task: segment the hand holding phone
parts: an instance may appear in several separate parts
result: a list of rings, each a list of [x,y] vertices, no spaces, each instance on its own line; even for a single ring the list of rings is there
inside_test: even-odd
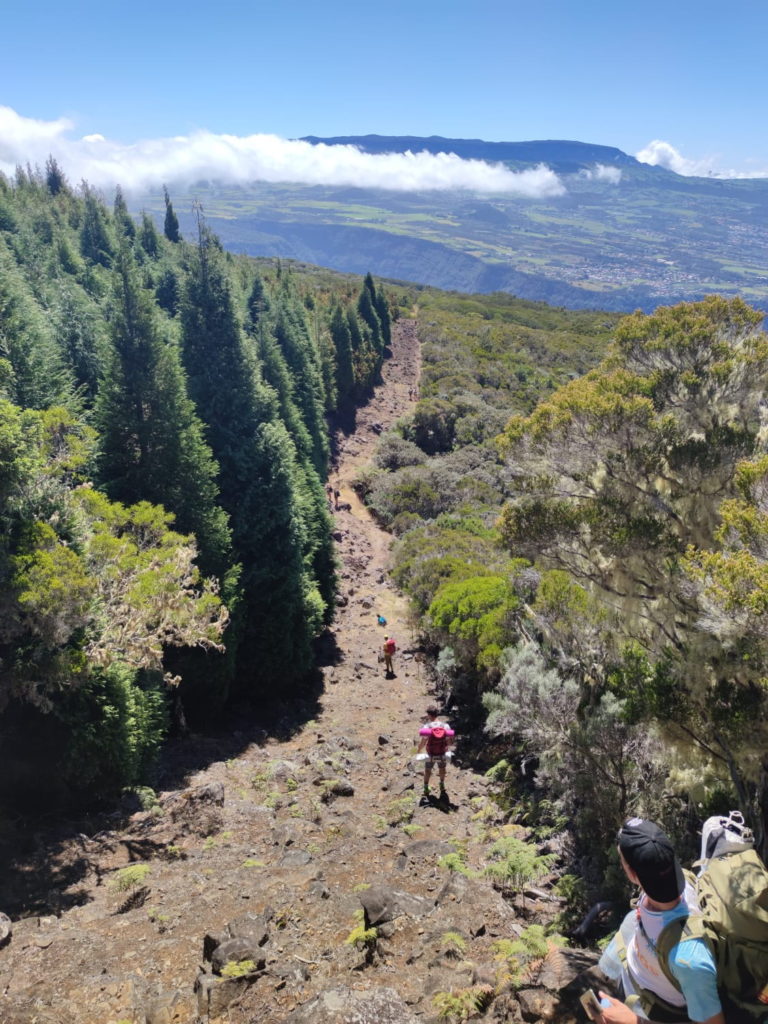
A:
[[[588,1017],[592,1020],[597,1020],[602,1011],[601,1003],[597,996],[592,989],[587,989],[580,997],[580,1001]]]

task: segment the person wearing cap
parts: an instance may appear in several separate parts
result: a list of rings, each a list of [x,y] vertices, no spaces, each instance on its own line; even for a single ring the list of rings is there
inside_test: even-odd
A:
[[[700,912],[693,888],[686,880],[670,839],[655,823],[644,819],[632,818],[623,825],[617,836],[618,852],[622,866],[629,880],[642,889],[634,915],[634,927],[626,940],[621,938],[624,927],[612,941],[618,945],[617,954],[621,962],[621,982],[626,1002],[622,1002],[600,991],[602,1011],[597,1019],[600,1024],[634,1024],[648,1018],[640,1007],[646,1004],[651,1019],[675,1024],[690,1021],[700,1024],[725,1024],[717,987],[717,971],[712,952],[705,940],[700,938],[681,940],[670,952],[667,965],[680,986],[679,991],[663,973],[656,951],[656,941],[667,924],[677,918]]]

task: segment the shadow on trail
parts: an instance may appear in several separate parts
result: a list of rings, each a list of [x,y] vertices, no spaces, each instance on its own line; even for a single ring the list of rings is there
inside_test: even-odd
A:
[[[88,810],[71,806],[57,810],[0,811],[0,909],[14,919],[33,915],[55,916],[91,900],[87,890],[102,881],[99,863],[106,845],[118,844],[126,849],[129,861],[151,859],[163,855],[166,843],[157,844],[134,831],[129,833],[131,815],[143,809],[138,794],[130,792]],[[209,725],[206,730],[168,738],[148,783],[157,792],[179,790],[189,787],[191,777],[216,762],[236,758],[254,745],[261,747],[273,740],[286,741],[297,734],[307,722],[319,716],[324,688],[323,674],[319,666],[297,685],[281,695],[260,694],[250,701],[240,700]],[[335,664],[343,658],[331,634],[319,638],[318,664]]]
[[[188,787],[191,776],[217,762],[235,759],[253,746],[261,747],[272,741],[286,742],[299,733],[308,722],[318,717],[322,709],[321,699],[325,688],[322,666],[334,664],[341,660],[341,655],[332,638],[323,642],[317,666],[298,684],[285,692],[259,692],[252,700],[242,698],[234,702],[217,723],[202,734],[197,732],[167,741],[156,774],[157,788],[172,790]]]
[[[458,811],[461,807],[457,804],[451,802],[449,796],[441,797],[430,794],[420,799],[419,806],[433,808],[447,814]]]
[[[372,388],[369,392],[359,398],[356,404],[346,404],[327,417],[330,440],[330,446],[331,464],[334,470],[337,468],[340,454],[340,441],[345,440],[356,432],[358,425],[358,416],[371,402],[375,397],[375,390]],[[382,385],[382,379],[375,382],[374,388]],[[385,349],[385,358],[391,358],[391,354]]]

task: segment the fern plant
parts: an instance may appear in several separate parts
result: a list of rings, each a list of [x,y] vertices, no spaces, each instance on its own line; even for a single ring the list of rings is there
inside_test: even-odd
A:
[[[361,909],[357,909],[354,914],[357,923],[345,940],[345,944],[354,946],[365,950],[367,958],[369,962],[376,947],[376,943],[378,938],[378,929],[375,925],[369,928],[365,928],[365,912]]]
[[[535,847],[513,836],[508,836],[495,841],[489,852],[492,862],[486,866],[485,873],[501,891],[518,892],[527,884],[537,881],[547,873],[556,858],[555,854],[539,855]]]
[[[495,994],[494,988],[489,985],[476,985],[468,988],[436,993],[433,999],[433,1004],[438,1014],[439,1019],[461,1024],[482,1011],[489,1005]]]
[[[472,877],[472,873],[466,864],[466,854],[462,851],[455,851],[438,858],[437,865],[448,870],[449,872],[461,874],[467,877]]]
[[[460,933],[453,931],[448,931],[441,936],[440,943],[448,955],[457,957],[465,951],[468,943]]]
[[[495,959],[503,964],[503,973],[499,980],[499,984],[508,984],[515,989],[529,981],[535,964],[541,961],[551,949],[567,945],[567,940],[558,934],[547,935],[542,925],[530,925],[516,940],[500,939],[493,943]]]

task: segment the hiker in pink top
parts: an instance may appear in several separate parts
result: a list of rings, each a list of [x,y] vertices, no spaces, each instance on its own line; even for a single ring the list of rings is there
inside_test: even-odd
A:
[[[394,672],[392,659],[396,649],[396,644],[394,638],[390,636],[385,636],[383,646],[383,655],[385,667],[385,674],[387,678],[394,676]]]
[[[431,706],[426,709],[426,722],[419,731],[420,739],[418,749],[418,753],[426,750],[427,756],[424,769],[424,785],[422,801],[427,802],[430,796],[429,783],[433,767],[437,765],[439,774],[440,790],[439,796],[443,800],[447,795],[445,789],[445,777],[447,760],[452,754],[455,733],[447,723],[438,718],[438,710],[436,706]]]

